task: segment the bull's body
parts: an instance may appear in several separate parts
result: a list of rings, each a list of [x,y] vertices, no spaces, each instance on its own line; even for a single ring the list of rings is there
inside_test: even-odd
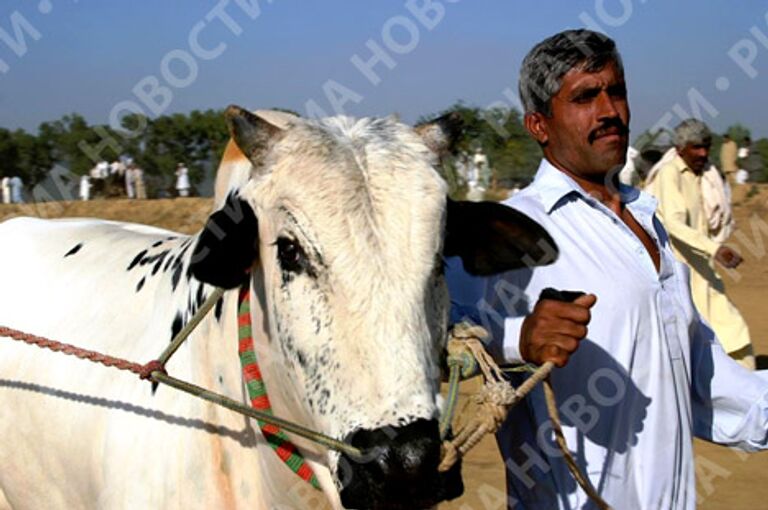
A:
[[[308,495],[321,502],[324,498],[291,472],[266,445],[253,421],[162,386],[153,397],[149,384],[132,375],[5,339],[0,344],[0,397],[5,411],[0,415],[0,484],[13,508],[270,508],[276,505],[306,508]],[[101,221],[15,219],[0,225],[0,239],[14,246],[0,269],[0,324],[144,363],[156,357],[211,290],[187,275],[193,239],[173,232]],[[210,313],[169,364],[168,370],[175,376],[239,399],[244,395],[237,352],[236,292],[227,292],[220,307]],[[320,480],[334,494],[327,470],[315,462],[314,468]],[[271,364],[264,364],[265,377],[280,395]],[[282,399],[273,397],[276,408]]]

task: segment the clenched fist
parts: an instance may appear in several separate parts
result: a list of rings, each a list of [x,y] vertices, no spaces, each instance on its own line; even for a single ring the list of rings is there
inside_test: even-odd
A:
[[[523,321],[520,338],[520,353],[525,361],[539,365],[551,360],[557,367],[563,367],[567,362],[569,358],[578,347],[581,340],[586,337],[588,332],[587,327],[591,319],[591,309],[597,301],[597,296],[585,293],[571,302],[567,302],[544,298],[539,299],[530,315]]]

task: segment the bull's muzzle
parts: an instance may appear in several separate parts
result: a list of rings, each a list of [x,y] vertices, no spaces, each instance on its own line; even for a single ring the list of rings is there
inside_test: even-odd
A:
[[[442,501],[455,498],[464,493],[459,461],[446,473],[438,473],[440,457],[440,441],[437,421],[420,419],[402,427],[385,427],[373,430],[357,430],[348,437],[346,441],[366,452],[365,458],[356,461],[343,454],[339,461],[338,476],[342,485],[341,500],[345,508],[380,510],[422,509],[431,507]]]

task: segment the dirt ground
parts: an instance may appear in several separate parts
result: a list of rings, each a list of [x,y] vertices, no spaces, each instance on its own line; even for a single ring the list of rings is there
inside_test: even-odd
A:
[[[764,301],[768,287],[768,264],[765,259],[768,248],[768,186],[737,189],[734,194],[737,231],[731,241],[746,259],[735,278],[724,276],[729,294],[748,322],[756,351],[759,365],[768,368],[768,316]],[[704,510],[768,508],[768,452],[746,455],[721,447],[696,441],[699,507]],[[0,221],[15,216],[68,217],[99,217],[107,219],[145,223],[188,233],[196,231],[204,222],[210,210],[210,200],[195,198],[145,201],[107,200],[14,206],[0,205]],[[505,508],[504,485],[504,468],[494,442],[489,436],[464,459],[465,495],[457,500],[440,506],[440,510],[500,510]],[[478,389],[478,381],[463,383],[461,398],[465,399]]]

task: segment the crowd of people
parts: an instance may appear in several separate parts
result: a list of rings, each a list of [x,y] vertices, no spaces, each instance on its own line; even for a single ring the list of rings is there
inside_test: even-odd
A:
[[[147,189],[144,171],[132,158],[122,157],[110,163],[101,160],[91,169],[89,173],[81,176],[79,183],[79,198],[83,201],[89,201],[95,193],[102,195],[110,195],[107,191],[111,183],[120,183],[120,194],[130,199],[142,200],[147,198]],[[190,197],[191,185],[187,166],[180,162],[175,171],[176,181],[175,186],[177,197]]]

